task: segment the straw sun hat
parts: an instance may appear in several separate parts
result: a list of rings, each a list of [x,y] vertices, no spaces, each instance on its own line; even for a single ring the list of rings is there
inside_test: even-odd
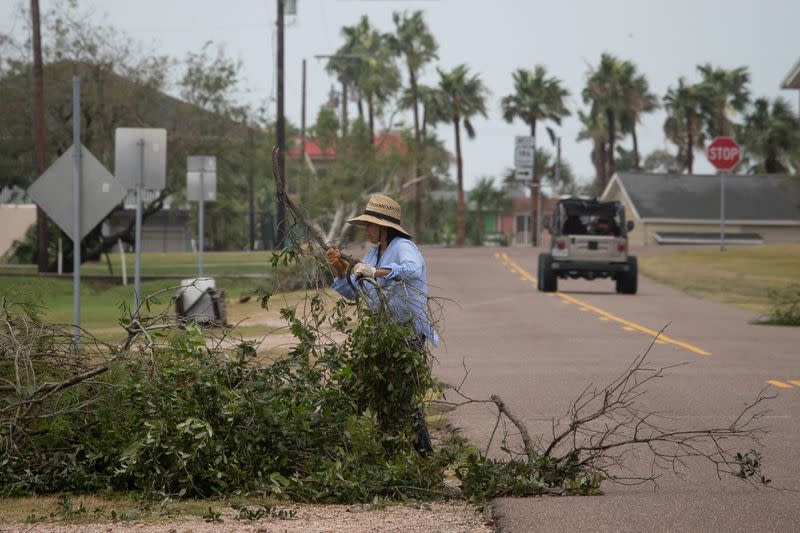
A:
[[[404,229],[401,225],[401,209],[399,204],[387,196],[383,195],[373,195],[369,200],[362,215],[356,217],[348,220],[347,222],[356,225],[365,226],[369,223],[373,223],[378,225],[395,229],[411,239],[411,234]]]

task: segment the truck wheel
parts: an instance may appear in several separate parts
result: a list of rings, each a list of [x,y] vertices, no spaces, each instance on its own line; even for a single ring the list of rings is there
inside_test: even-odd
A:
[[[543,258],[545,254],[541,253],[538,255],[537,274],[537,288],[540,292],[543,290],[542,274],[543,266]]]
[[[629,270],[628,272],[619,274],[616,280],[616,292],[624,294],[636,294],[638,286],[638,264],[636,256],[629,256],[628,260]]]
[[[543,253],[539,257],[539,269],[537,273],[537,285],[540,291],[545,292],[556,292],[558,282],[556,274],[552,269],[552,255]]]

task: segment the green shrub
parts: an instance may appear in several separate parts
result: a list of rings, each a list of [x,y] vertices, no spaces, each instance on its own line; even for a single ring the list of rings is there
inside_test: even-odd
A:
[[[784,289],[770,291],[770,299],[772,302],[772,307],[767,323],[779,325],[800,326],[800,284],[792,284]]]

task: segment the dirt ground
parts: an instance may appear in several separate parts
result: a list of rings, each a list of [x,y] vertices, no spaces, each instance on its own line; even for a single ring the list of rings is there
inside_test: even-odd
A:
[[[0,523],[0,533],[20,532],[41,533],[105,533],[128,532],[151,533],[196,533],[219,532],[265,533],[280,532],[328,532],[345,531],[349,533],[386,532],[452,532],[487,533],[495,530],[490,524],[488,511],[481,512],[474,507],[461,503],[435,503],[416,506],[406,506],[398,505],[374,509],[363,506],[323,505],[302,505],[292,504],[281,508],[295,510],[295,515],[289,519],[268,518],[251,521],[235,520],[233,511],[229,509],[220,516],[221,522],[206,522],[202,518],[157,522],[127,522],[76,524],[60,522],[47,522],[31,524],[15,522]]]

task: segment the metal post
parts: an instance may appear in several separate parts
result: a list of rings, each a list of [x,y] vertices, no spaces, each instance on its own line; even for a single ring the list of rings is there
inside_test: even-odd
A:
[[[144,178],[144,162],[145,142],[143,138],[136,143],[139,148],[140,161],[139,172],[136,187],[136,207],[135,230],[135,267],[134,278],[135,316],[138,318],[141,301],[141,271],[142,225],[142,198]]]
[[[76,347],[80,345],[80,276],[81,254],[81,229],[80,225],[81,203],[81,173],[82,169],[80,131],[80,80],[79,76],[73,76],[73,161],[74,165],[73,180],[73,306],[73,316],[75,340]]]
[[[127,280],[127,268],[125,255],[124,244],[120,237],[117,242],[120,253],[122,280],[123,286],[127,286],[128,281]]]
[[[204,172],[201,167],[200,174],[200,200],[198,204],[199,210],[199,223],[198,236],[199,250],[198,257],[199,277],[203,277],[204,271],[204,259],[203,255],[204,245],[204,203],[205,199],[204,180]]]
[[[720,251],[726,251],[725,240],[725,176],[726,172],[722,171],[720,174]]]

